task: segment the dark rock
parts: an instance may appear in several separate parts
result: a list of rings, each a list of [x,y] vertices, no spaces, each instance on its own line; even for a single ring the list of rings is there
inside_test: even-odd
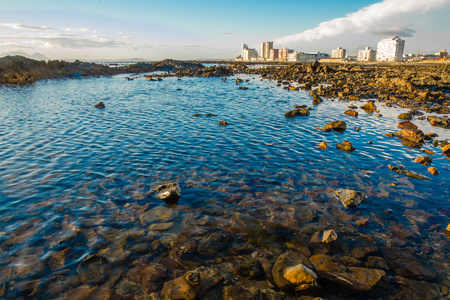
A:
[[[264,271],[259,261],[254,259],[252,259],[238,265],[234,270],[234,274],[239,276],[241,277],[253,279],[260,279],[265,276],[264,275]]]
[[[286,112],[285,115],[287,117],[306,116],[310,114],[310,113],[308,108],[304,108],[306,109],[296,109]]]
[[[78,265],[77,270],[81,282],[89,284],[93,284],[103,282],[111,269],[107,262],[105,258],[95,255],[93,255],[86,258]]]
[[[371,290],[373,286],[377,284],[380,279],[386,274],[383,270],[363,268],[359,267],[346,267],[336,261],[330,256],[323,254],[318,254],[310,257],[310,260],[314,266],[318,273],[319,277],[329,280],[339,285],[342,285],[350,290],[359,291],[367,291]]]
[[[391,270],[396,274],[403,277],[420,280],[424,280],[431,281],[435,279],[437,275],[430,267],[426,265],[414,254],[412,250],[408,249],[392,248],[384,247],[382,251],[384,257]]]
[[[399,285],[402,291],[396,294],[389,299],[396,300],[426,300],[445,299],[447,295],[443,295],[438,285],[424,281],[411,280],[403,277],[397,276],[393,281]]]
[[[346,129],[346,122],[344,121],[332,121],[324,126],[324,129],[327,130],[334,130],[340,132],[344,132]]]
[[[317,105],[321,103],[322,101],[323,103],[323,99],[315,93],[313,93],[313,105]]]
[[[431,157],[427,156],[421,156],[423,157],[419,157],[415,159],[415,162],[417,162],[425,166],[431,164],[433,160]]]
[[[386,270],[386,271],[389,270],[389,267],[386,262],[382,257],[374,256],[369,256],[367,259],[367,267],[372,268]]]
[[[198,253],[203,256],[208,257],[212,257],[223,251],[228,248],[231,240],[231,234],[225,231],[217,231],[211,233],[203,239],[200,243],[197,248]]]
[[[222,126],[226,126],[230,124],[226,121],[224,120],[222,120],[217,123]]]
[[[239,286],[225,286],[223,289],[223,300],[253,300],[254,298],[252,293],[247,289],[243,287]]]
[[[139,284],[142,290],[148,293],[154,292],[160,290],[164,282],[169,279],[166,268],[162,264],[152,263],[150,264],[140,264],[129,270],[127,274],[128,279]]]
[[[106,107],[104,103],[100,101],[101,102],[99,102],[93,107],[100,109],[102,109]]]
[[[440,172],[434,167],[429,167],[428,170],[428,172],[434,176],[436,176],[440,174]]]
[[[162,200],[166,201],[166,203],[171,204],[170,206],[176,205],[179,202],[177,202],[181,195],[181,191],[178,182],[168,181],[162,181],[164,182],[159,182],[152,184],[151,189],[152,192],[156,192],[157,193],[156,197]]]

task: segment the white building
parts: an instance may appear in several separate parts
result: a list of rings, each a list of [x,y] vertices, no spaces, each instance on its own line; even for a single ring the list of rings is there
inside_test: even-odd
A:
[[[339,46],[336,50],[332,50],[331,54],[331,58],[345,58],[346,56],[346,49],[344,49],[340,47]]]
[[[376,60],[379,61],[402,61],[403,54],[405,41],[398,36],[394,36],[389,38],[381,40],[377,45],[377,49]]]
[[[241,56],[243,61],[250,61],[254,58],[255,60],[258,56],[258,54],[256,50],[257,49],[249,49],[247,45],[246,44],[242,44],[241,52]]]
[[[269,41],[271,42],[263,42],[261,45],[261,57],[263,60],[267,60],[270,56],[270,50],[273,49],[273,41]]]
[[[365,50],[360,50],[358,53],[358,55],[357,60],[363,62],[371,62],[376,60],[376,55],[377,51],[370,48],[371,47],[366,47]]]

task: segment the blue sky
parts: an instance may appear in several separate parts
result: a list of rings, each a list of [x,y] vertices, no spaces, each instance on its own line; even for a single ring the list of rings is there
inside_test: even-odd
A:
[[[339,46],[347,49],[350,54],[355,54],[357,50],[369,46],[375,47],[380,39],[397,34],[406,40],[405,52],[433,52],[445,48],[450,51],[450,22],[448,16],[450,12],[450,0],[318,1],[289,1],[279,2],[262,0],[236,1],[176,1],[109,1],[105,0],[89,1],[32,1],[28,0],[14,1],[0,0],[0,53],[23,51],[30,54],[39,52],[53,59],[115,59],[136,57],[153,60],[168,58],[187,59],[215,58],[220,59],[233,58],[239,54],[240,44],[245,43],[258,49],[260,42],[274,40],[277,47],[284,47],[306,52],[319,51],[327,53]]]

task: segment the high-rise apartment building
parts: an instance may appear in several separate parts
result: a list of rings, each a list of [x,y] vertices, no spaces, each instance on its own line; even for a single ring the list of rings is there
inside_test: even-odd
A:
[[[269,55],[269,60],[272,60],[273,61],[278,59],[279,55],[279,49],[271,49]]]
[[[332,50],[331,54],[331,58],[345,58],[346,56],[346,49],[344,49],[340,47],[339,46],[336,50]]]
[[[261,57],[263,60],[267,60],[270,56],[270,50],[273,49],[273,41],[269,41],[271,42],[263,42],[261,45]]]
[[[365,62],[363,61],[370,62],[375,61],[376,59],[376,55],[377,51],[370,48],[371,47],[366,47],[365,50],[360,50],[358,53],[358,55],[357,60],[360,61]]]
[[[379,61],[402,61],[405,41],[398,36],[394,36],[389,38],[381,40],[377,45],[377,49],[376,60]]]
[[[258,54],[256,50],[257,49],[250,49],[246,44],[242,44],[241,52],[241,56],[243,61],[249,61],[253,59],[251,58],[255,58],[255,60],[258,56]]]

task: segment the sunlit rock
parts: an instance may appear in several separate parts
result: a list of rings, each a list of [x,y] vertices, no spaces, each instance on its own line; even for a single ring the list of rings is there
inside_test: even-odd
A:
[[[431,164],[433,160],[431,157],[427,156],[421,156],[423,157],[419,157],[415,159],[415,162],[417,162],[425,166]]]
[[[357,206],[358,205],[364,201],[367,197],[364,193],[358,191],[347,189],[333,189],[332,191],[341,202],[344,206],[346,209]]]
[[[324,126],[324,130],[327,131],[334,130],[338,132],[344,132],[346,129],[346,122],[344,121],[332,121]]]
[[[333,230],[326,230],[324,231],[317,231],[312,237],[310,241],[310,243],[327,243],[327,244],[337,240],[338,237],[335,231]]]
[[[272,269],[272,277],[274,281],[278,288],[285,290],[293,290],[295,286],[307,284],[313,285],[317,277],[314,271],[311,262],[303,254],[296,252],[287,252],[280,255],[275,262]]]
[[[360,107],[367,112],[371,113],[377,110],[377,107],[375,105],[373,100],[370,100],[364,105]]]
[[[355,149],[351,143],[352,142],[347,141],[343,141],[341,144],[337,144],[336,147],[337,149],[342,150],[348,152],[353,152]]]

